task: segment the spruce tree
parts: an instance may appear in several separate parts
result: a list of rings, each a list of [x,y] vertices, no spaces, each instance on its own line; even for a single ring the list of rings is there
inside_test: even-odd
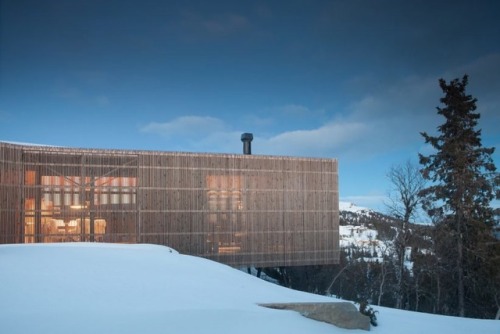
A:
[[[484,279],[498,288],[497,277],[483,277],[486,268],[498,265],[491,257],[492,247],[498,250],[498,241],[493,236],[493,228],[495,224],[495,215],[490,203],[495,198],[499,198],[500,179],[492,158],[494,148],[483,148],[481,141],[481,130],[476,129],[480,114],[475,112],[477,99],[465,93],[468,82],[466,74],[461,80],[455,79],[448,83],[442,79],[438,80],[444,95],[440,100],[444,107],[437,107],[438,113],[445,118],[445,122],[437,128],[439,133],[436,137],[421,132],[427,143],[434,147],[435,153],[425,156],[420,154],[421,171],[424,178],[430,181],[430,186],[421,191],[424,207],[436,224],[436,253],[444,279],[448,279],[449,288],[445,301],[447,307],[455,309],[458,316],[475,315],[473,310],[484,303],[492,303],[481,299],[486,288],[491,289],[492,285],[484,286]],[[498,277],[498,270],[493,270],[492,275]]]

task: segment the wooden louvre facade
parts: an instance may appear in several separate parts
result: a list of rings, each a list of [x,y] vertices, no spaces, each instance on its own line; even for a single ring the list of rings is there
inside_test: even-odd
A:
[[[210,154],[140,151],[80,149],[0,143],[0,243],[67,242],[86,242],[149,243],[167,245],[183,253],[208,258],[237,267],[248,266],[260,267],[329,264],[338,263],[339,252],[338,213],[338,168],[336,159],[324,159],[226,154]]]

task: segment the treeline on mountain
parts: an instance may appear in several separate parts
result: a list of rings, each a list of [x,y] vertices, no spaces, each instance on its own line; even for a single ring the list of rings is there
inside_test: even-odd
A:
[[[367,302],[371,304],[408,310],[447,315],[457,315],[458,304],[456,298],[455,279],[439,260],[435,251],[435,239],[440,237],[434,226],[411,224],[402,272],[397,260],[398,255],[393,247],[388,247],[387,252],[382,255],[382,259],[367,248],[351,245],[341,250],[339,265],[286,267],[278,268],[264,268],[263,272],[274,279],[281,285],[294,289],[359,302]],[[485,266],[476,268],[475,280],[467,299],[467,317],[491,319],[498,316],[498,267]],[[372,227],[378,231],[378,241],[390,243],[394,241],[398,232],[396,220],[381,222],[375,219],[369,219],[365,217],[363,225]],[[404,288],[399,292],[398,283],[401,279]],[[492,259],[500,254],[497,249],[496,254],[490,254]],[[341,220],[341,224],[347,223]]]
[[[263,268],[264,273],[277,280],[279,284],[298,290],[319,294],[327,294],[343,299],[361,302],[365,301],[371,304],[392,307],[396,307],[398,298],[396,286],[399,269],[395,261],[397,257],[392,248],[388,248],[386,253],[380,257],[378,253],[373,253],[369,248],[352,245],[341,250],[339,265],[286,267],[278,268]],[[412,236],[408,243],[408,248],[412,251],[407,251],[408,258],[405,260],[404,283],[403,309],[434,313],[438,311],[434,300],[428,297],[433,295],[435,288],[432,282],[425,278],[432,274],[429,267],[433,255],[427,254],[431,243],[428,237],[431,228],[428,226],[414,225],[412,229]],[[383,222],[367,219],[378,232],[378,240],[382,242],[392,242],[397,232],[394,228],[394,222]],[[415,270],[419,265],[421,269]]]
[[[387,174],[394,187],[391,191],[388,215],[377,214],[369,215],[341,211],[340,225],[356,225],[377,230],[377,240],[362,246],[351,243],[342,248],[339,265],[267,268],[263,271],[284,286],[304,291],[335,296],[339,298],[389,307],[454,316],[500,319],[500,210],[491,207],[491,201],[500,199],[500,178],[492,158],[494,148],[483,148],[481,141],[481,130],[476,129],[481,114],[475,112],[477,99],[466,93],[468,78],[467,74],[461,79],[454,79],[448,83],[440,78],[439,83],[444,95],[440,100],[442,104],[436,111],[446,120],[437,129],[438,134],[434,136],[421,132],[426,144],[433,148],[430,155],[419,155],[420,167],[408,163],[392,168]],[[414,224],[418,212],[424,212],[433,223],[428,225]]]

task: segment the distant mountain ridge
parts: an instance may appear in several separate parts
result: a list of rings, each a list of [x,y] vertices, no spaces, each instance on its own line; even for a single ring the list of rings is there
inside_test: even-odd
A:
[[[397,224],[397,220],[391,217],[367,208],[358,206],[353,203],[340,201],[339,204],[339,226],[340,248],[347,249],[354,247],[358,249],[365,250],[374,260],[379,259],[388,252],[393,252],[393,241],[398,232]]]
[[[360,225],[365,224],[374,220],[384,222],[393,223],[397,222],[397,219],[371,209],[359,206],[351,202],[339,201],[339,211],[340,225]]]
[[[339,227],[340,247],[345,250],[354,248],[365,252],[370,255],[371,261],[375,260],[382,261],[384,257],[392,257],[396,255],[395,250],[395,241],[401,233],[402,222],[395,218],[385,214],[363,207],[358,206],[353,203],[340,201],[339,204]],[[413,236],[407,242],[408,261],[410,257],[411,248],[429,247],[428,243],[424,242],[422,238],[426,238],[430,242],[430,237],[423,237],[428,226],[419,224],[410,224],[408,232]],[[370,259],[364,259],[370,261]]]
[[[366,213],[373,212],[373,210],[363,207],[358,206],[355,204],[351,202],[339,201],[339,209],[340,211],[344,211],[356,213]]]

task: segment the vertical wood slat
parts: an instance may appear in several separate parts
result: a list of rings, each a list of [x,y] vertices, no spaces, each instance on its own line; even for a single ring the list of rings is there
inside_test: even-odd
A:
[[[168,245],[186,253],[213,259],[235,266],[268,266],[322,264],[338,262],[338,173],[336,160],[324,159],[170,152],[108,150],[94,150],[28,146],[0,143],[0,179],[1,183],[0,204],[0,243],[23,242],[24,222],[23,194],[37,195],[41,188],[23,184],[24,166],[40,166],[43,175],[62,177],[64,186],[53,187],[53,195],[71,204],[88,195],[83,188],[81,195],[65,196],[64,191],[75,193],[76,186],[68,184],[88,174],[101,175],[108,173],[118,178],[117,184],[103,189],[121,189],[123,204],[95,205],[94,216],[106,216],[109,221],[104,240],[115,242],[144,242]],[[24,151],[36,153],[37,159],[31,160],[30,155],[22,156]],[[133,194],[126,193],[123,189],[134,189]],[[107,198],[103,195],[88,198]]]

